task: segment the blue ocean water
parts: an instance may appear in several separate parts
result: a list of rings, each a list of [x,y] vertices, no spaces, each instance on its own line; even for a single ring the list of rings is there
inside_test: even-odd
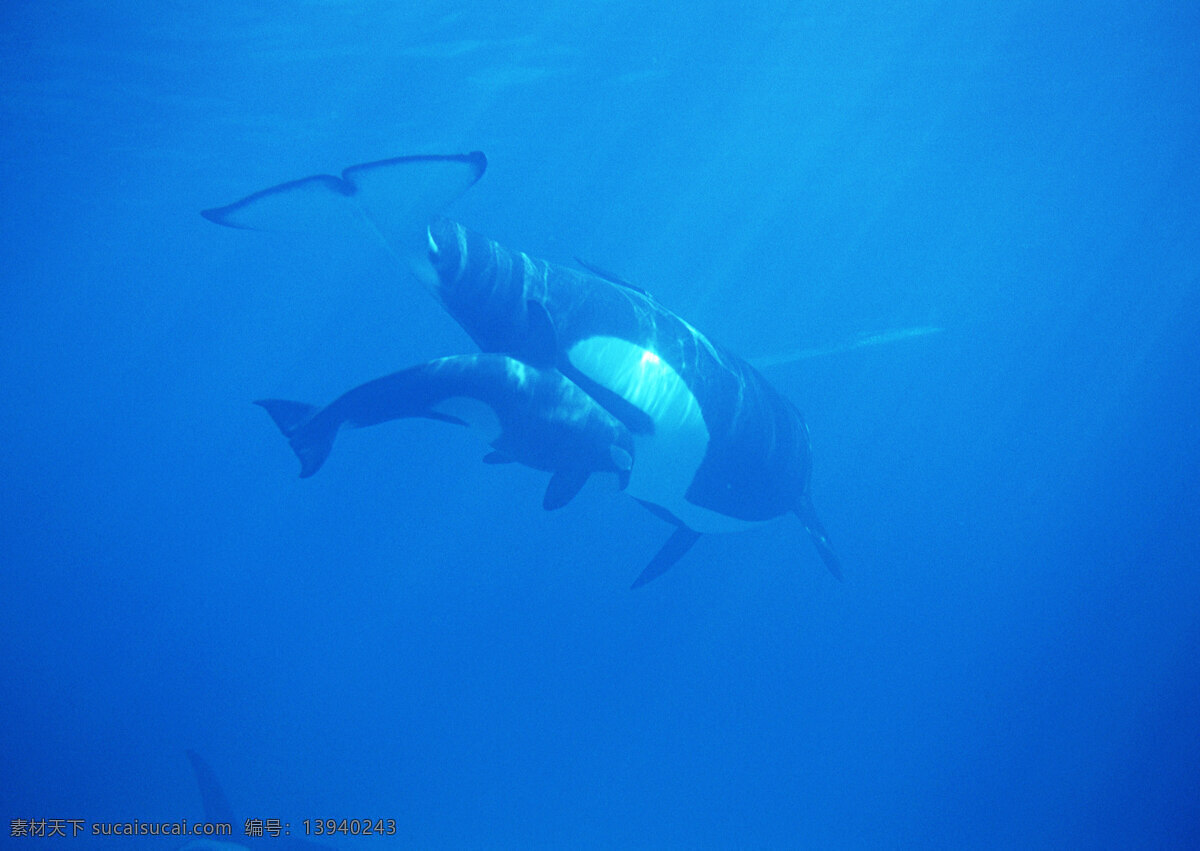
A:
[[[0,9],[0,388],[0,816],[11,847],[132,847],[128,839],[9,838],[14,819],[162,822],[205,817],[185,751],[200,752],[218,774],[240,819],[395,819],[394,838],[332,837],[328,847],[1194,847],[1200,840],[1200,431],[1200,12],[1186,2],[789,4],[570,2],[519,9],[488,2],[9,2]],[[320,475],[301,482],[286,444],[251,400],[268,396],[324,402],[361,381],[434,357],[472,350],[467,337],[372,244],[336,230],[314,237],[235,232],[206,223],[197,212],[288,179],[402,153],[486,151],[489,173],[448,213],[502,243],[560,263],[578,256],[632,279],[714,338],[750,358],[826,350],[768,368],[768,377],[804,410],[813,436],[815,501],[845,563],[845,582],[832,580],[794,520],[740,535],[705,537],[671,572],[635,593],[627,588],[669,529],[599,479],[561,512],[541,510],[544,473],[479,464],[485,446],[445,424],[412,420],[345,435]],[[183,840],[147,838],[139,847],[179,847]]]

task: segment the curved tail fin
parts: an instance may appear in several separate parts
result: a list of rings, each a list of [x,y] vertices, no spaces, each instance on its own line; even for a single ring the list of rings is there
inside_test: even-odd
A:
[[[300,478],[307,478],[318,471],[331,451],[339,423],[331,418],[316,416],[320,410],[317,406],[293,401],[274,399],[263,399],[253,403],[265,409],[281,432],[285,436],[301,463]]]
[[[840,581],[844,579],[840,560],[830,542],[828,534],[823,525],[816,515],[811,496],[806,493],[803,502],[794,511],[808,532],[822,560],[833,576]]]
[[[262,190],[225,206],[201,211],[201,215],[208,220],[231,228],[302,233],[322,233],[365,221],[398,260],[429,287],[435,279],[427,261],[428,247],[427,225],[483,175],[487,159],[480,151],[466,154],[405,156],[350,166],[339,175],[313,175]]]

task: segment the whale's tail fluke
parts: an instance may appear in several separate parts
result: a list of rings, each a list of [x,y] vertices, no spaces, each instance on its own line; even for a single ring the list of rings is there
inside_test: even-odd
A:
[[[808,532],[822,560],[833,576],[839,580],[844,579],[840,560],[830,542],[828,534],[823,525],[817,516],[810,495],[806,493],[802,502],[794,511]]]
[[[373,229],[396,259],[429,287],[433,282],[428,261],[427,226],[453,201],[477,181],[486,170],[486,157],[480,151],[466,154],[405,156],[350,166],[338,176],[324,174],[305,177],[262,190],[225,206],[201,211],[201,215],[209,221],[232,228],[309,234],[322,233],[339,223],[365,222]]]
[[[317,416],[320,409],[316,406],[304,403],[277,399],[265,399],[254,402],[266,410],[281,432],[285,436],[301,463],[300,478],[307,478],[318,471],[331,451],[339,424],[335,418]]]

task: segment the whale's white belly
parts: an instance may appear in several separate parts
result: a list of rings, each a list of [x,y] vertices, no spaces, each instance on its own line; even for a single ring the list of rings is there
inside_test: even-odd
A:
[[[665,508],[695,531],[710,533],[741,531],[761,524],[727,516],[687,501],[685,496],[707,452],[710,436],[698,400],[676,370],[653,351],[621,338],[597,335],[575,343],[566,354],[570,363],[584,375],[622,398],[646,414],[654,424],[653,434],[635,434],[635,459],[626,491],[629,495]]]

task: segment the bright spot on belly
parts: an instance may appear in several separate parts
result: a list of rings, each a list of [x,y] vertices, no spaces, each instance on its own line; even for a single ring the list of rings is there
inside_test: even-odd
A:
[[[649,350],[645,350],[642,355],[641,360],[641,366],[644,367],[649,364],[656,365],[660,364],[660,359],[658,355]]]

